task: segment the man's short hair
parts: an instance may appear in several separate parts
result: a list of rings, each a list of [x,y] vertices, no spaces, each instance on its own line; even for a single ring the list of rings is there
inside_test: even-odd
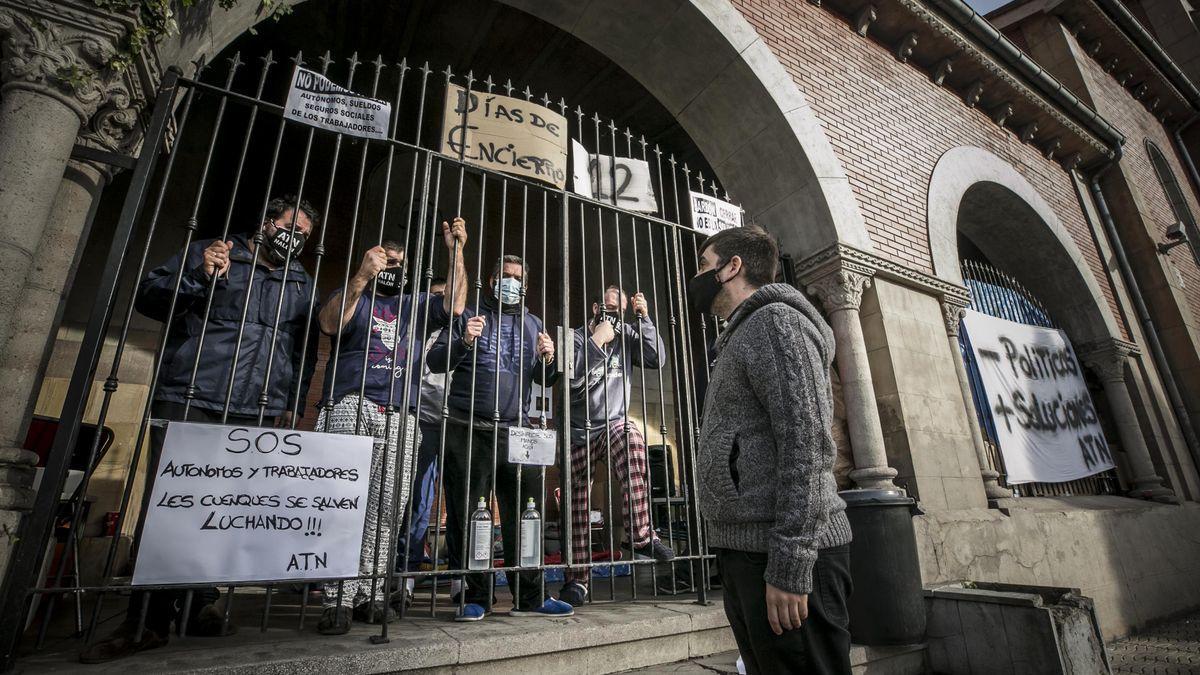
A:
[[[516,264],[522,267],[523,284],[527,281],[528,275],[528,269],[523,259],[518,255],[508,254],[497,260],[491,275],[494,278],[501,275],[504,264]]]
[[[441,275],[436,275],[430,279],[430,286],[437,285],[446,285],[448,282],[446,277]]]
[[[405,247],[396,240],[389,239],[385,239],[381,241],[380,245],[383,249],[396,251],[402,254],[406,253]]]
[[[779,251],[777,242],[771,234],[756,225],[749,225],[742,227],[735,227],[718,232],[705,239],[698,250],[698,254],[703,254],[705,250],[711,248],[716,255],[720,263],[725,263],[735,255],[740,257],[745,271],[747,282],[756,287],[760,287],[774,282],[779,262]]]
[[[318,228],[321,222],[321,213],[306,200],[301,199],[298,205],[296,195],[286,194],[271,199],[267,206],[266,217],[272,220],[280,219],[287,211],[297,208],[308,217],[311,222],[314,231]]]

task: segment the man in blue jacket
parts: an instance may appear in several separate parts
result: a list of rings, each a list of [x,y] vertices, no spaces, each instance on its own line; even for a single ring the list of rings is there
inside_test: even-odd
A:
[[[399,242],[386,240],[366,251],[359,267],[345,288],[336,290],[325,303],[319,315],[320,328],[333,342],[333,355],[326,371],[323,405],[315,428],[321,432],[373,436],[372,462],[359,565],[360,575],[384,575],[393,540],[393,500],[398,497],[401,526],[408,494],[418,423],[415,413],[419,401],[420,357],[427,335],[464,310],[467,286],[462,258],[467,237],[465,220],[456,217],[452,224],[442,222],[443,242],[453,259],[455,289],[441,297],[422,292],[404,293],[405,249]],[[369,581],[354,579],[326,584],[318,633],[336,636],[348,632],[352,618],[372,623],[394,620],[395,613],[384,599],[385,585],[381,577]],[[400,495],[393,495],[396,473],[401,475]]]
[[[449,568],[466,569],[463,547],[465,525],[479,499],[488,500],[494,473],[503,543],[504,566],[516,566],[519,557],[516,501],[539,496],[538,471],[523,471],[518,481],[518,466],[507,461],[509,428],[525,426],[532,381],[550,387],[558,378],[554,344],[540,318],[524,310],[522,301],[528,270],[520,256],[506,255],[495,265],[477,310],[465,309],[455,330],[441,336],[426,357],[432,372],[454,372],[449,386],[444,477]],[[574,612],[570,605],[544,595],[541,572],[507,573],[509,586],[514,592],[513,616],[569,616]],[[478,621],[491,612],[492,600],[487,572],[465,574],[465,602],[456,615],[456,621]]]
[[[286,195],[269,201],[264,222],[248,233],[193,242],[186,250],[150,272],[137,289],[135,308],[146,317],[169,324],[151,409],[152,418],[171,421],[191,421],[258,426],[293,426],[292,409],[300,412],[315,365],[317,342],[310,340],[304,363],[300,359],[305,333],[312,326],[309,311],[315,284],[298,259],[308,236],[320,223],[320,214],[307,202]],[[86,663],[101,663],[167,644],[171,622],[180,620],[179,609],[185,604],[183,591],[151,591],[141,638],[136,640],[144,594],[134,593],[124,622],[109,636],[86,649],[79,658]],[[217,635],[223,630],[223,613],[214,604],[219,596],[215,588],[196,591],[188,621],[188,634]],[[152,427],[147,476],[152,476],[160,458],[165,430]]]
[[[674,551],[655,536],[650,524],[650,502],[647,452],[644,437],[636,422],[628,419],[629,400],[634,376],[632,367],[659,369],[664,359],[665,348],[650,317],[647,301],[640,291],[631,298],[637,325],[626,324],[622,318],[628,304],[627,295],[615,283],[607,288],[600,302],[592,304],[593,318],[589,325],[574,330],[574,376],[570,385],[571,415],[571,519],[571,540],[574,562],[591,563],[590,484],[591,466],[602,459],[615,474],[623,491],[622,507],[625,530],[631,552],[663,562],[674,559]],[[560,599],[574,606],[582,606],[588,594],[590,567],[568,568]]]

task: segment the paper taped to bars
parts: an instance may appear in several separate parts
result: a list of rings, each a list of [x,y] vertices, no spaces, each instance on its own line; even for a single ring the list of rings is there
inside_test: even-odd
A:
[[[167,429],[161,457],[155,475],[132,584],[137,585],[316,579],[358,576],[373,444],[371,437],[253,427],[170,422]]]
[[[529,177],[549,183],[560,189],[566,186],[567,169],[567,119],[551,109],[518,98],[472,91],[468,98],[466,89],[450,84],[447,89],[443,118],[441,152],[487,169]]]
[[[1079,363],[1063,331],[1022,324],[967,310],[963,321],[987,398],[985,407],[991,415],[1008,483],[1046,482],[1050,483],[1070,481],[1112,469],[1114,465]]]
[[[391,117],[391,103],[355,93],[336,84],[319,74],[297,66],[294,71],[289,89],[284,112],[285,119],[327,130],[354,136],[379,140],[387,140]]]

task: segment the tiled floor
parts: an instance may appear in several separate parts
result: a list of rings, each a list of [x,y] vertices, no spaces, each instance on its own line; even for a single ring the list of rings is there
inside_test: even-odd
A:
[[[1200,612],[1181,619],[1156,627],[1134,636],[1109,645],[1108,650],[1114,673],[1166,675],[1185,675],[1200,674]]]

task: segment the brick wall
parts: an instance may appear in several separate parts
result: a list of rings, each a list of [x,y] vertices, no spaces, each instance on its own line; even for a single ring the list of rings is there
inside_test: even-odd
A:
[[[1069,176],[1058,163],[1045,159],[1036,148],[1020,142],[1014,133],[997,127],[983,111],[968,108],[954,91],[934,85],[924,71],[896,60],[888,47],[857,35],[843,18],[806,2],[777,0],[732,0],[785,66],[813,108],[845,169],[878,254],[923,272],[932,273],[926,209],[928,184],[938,158],[949,149],[965,145],[981,147],[1006,160],[1035,187],[1076,242],[1093,271],[1105,300],[1121,323],[1111,287]]]
[[[1093,59],[1081,56],[1078,60],[1091,98],[1098,112],[1119,130],[1127,139],[1121,165],[1140,195],[1144,219],[1149,227],[1155,241],[1164,241],[1166,228],[1175,221],[1174,213],[1152,164],[1144,142],[1148,139],[1163,153],[1183,192],[1193,217],[1200,215],[1200,206],[1169,135],[1157,118],[1138,101]],[[1177,246],[1167,256],[1171,264],[1179,273],[1194,323],[1200,316],[1200,272],[1188,246]],[[1075,54],[1082,54],[1082,49],[1068,33],[1067,37]],[[1178,281],[1167,280],[1174,286]],[[1200,325],[1193,326],[1200,331]]]

